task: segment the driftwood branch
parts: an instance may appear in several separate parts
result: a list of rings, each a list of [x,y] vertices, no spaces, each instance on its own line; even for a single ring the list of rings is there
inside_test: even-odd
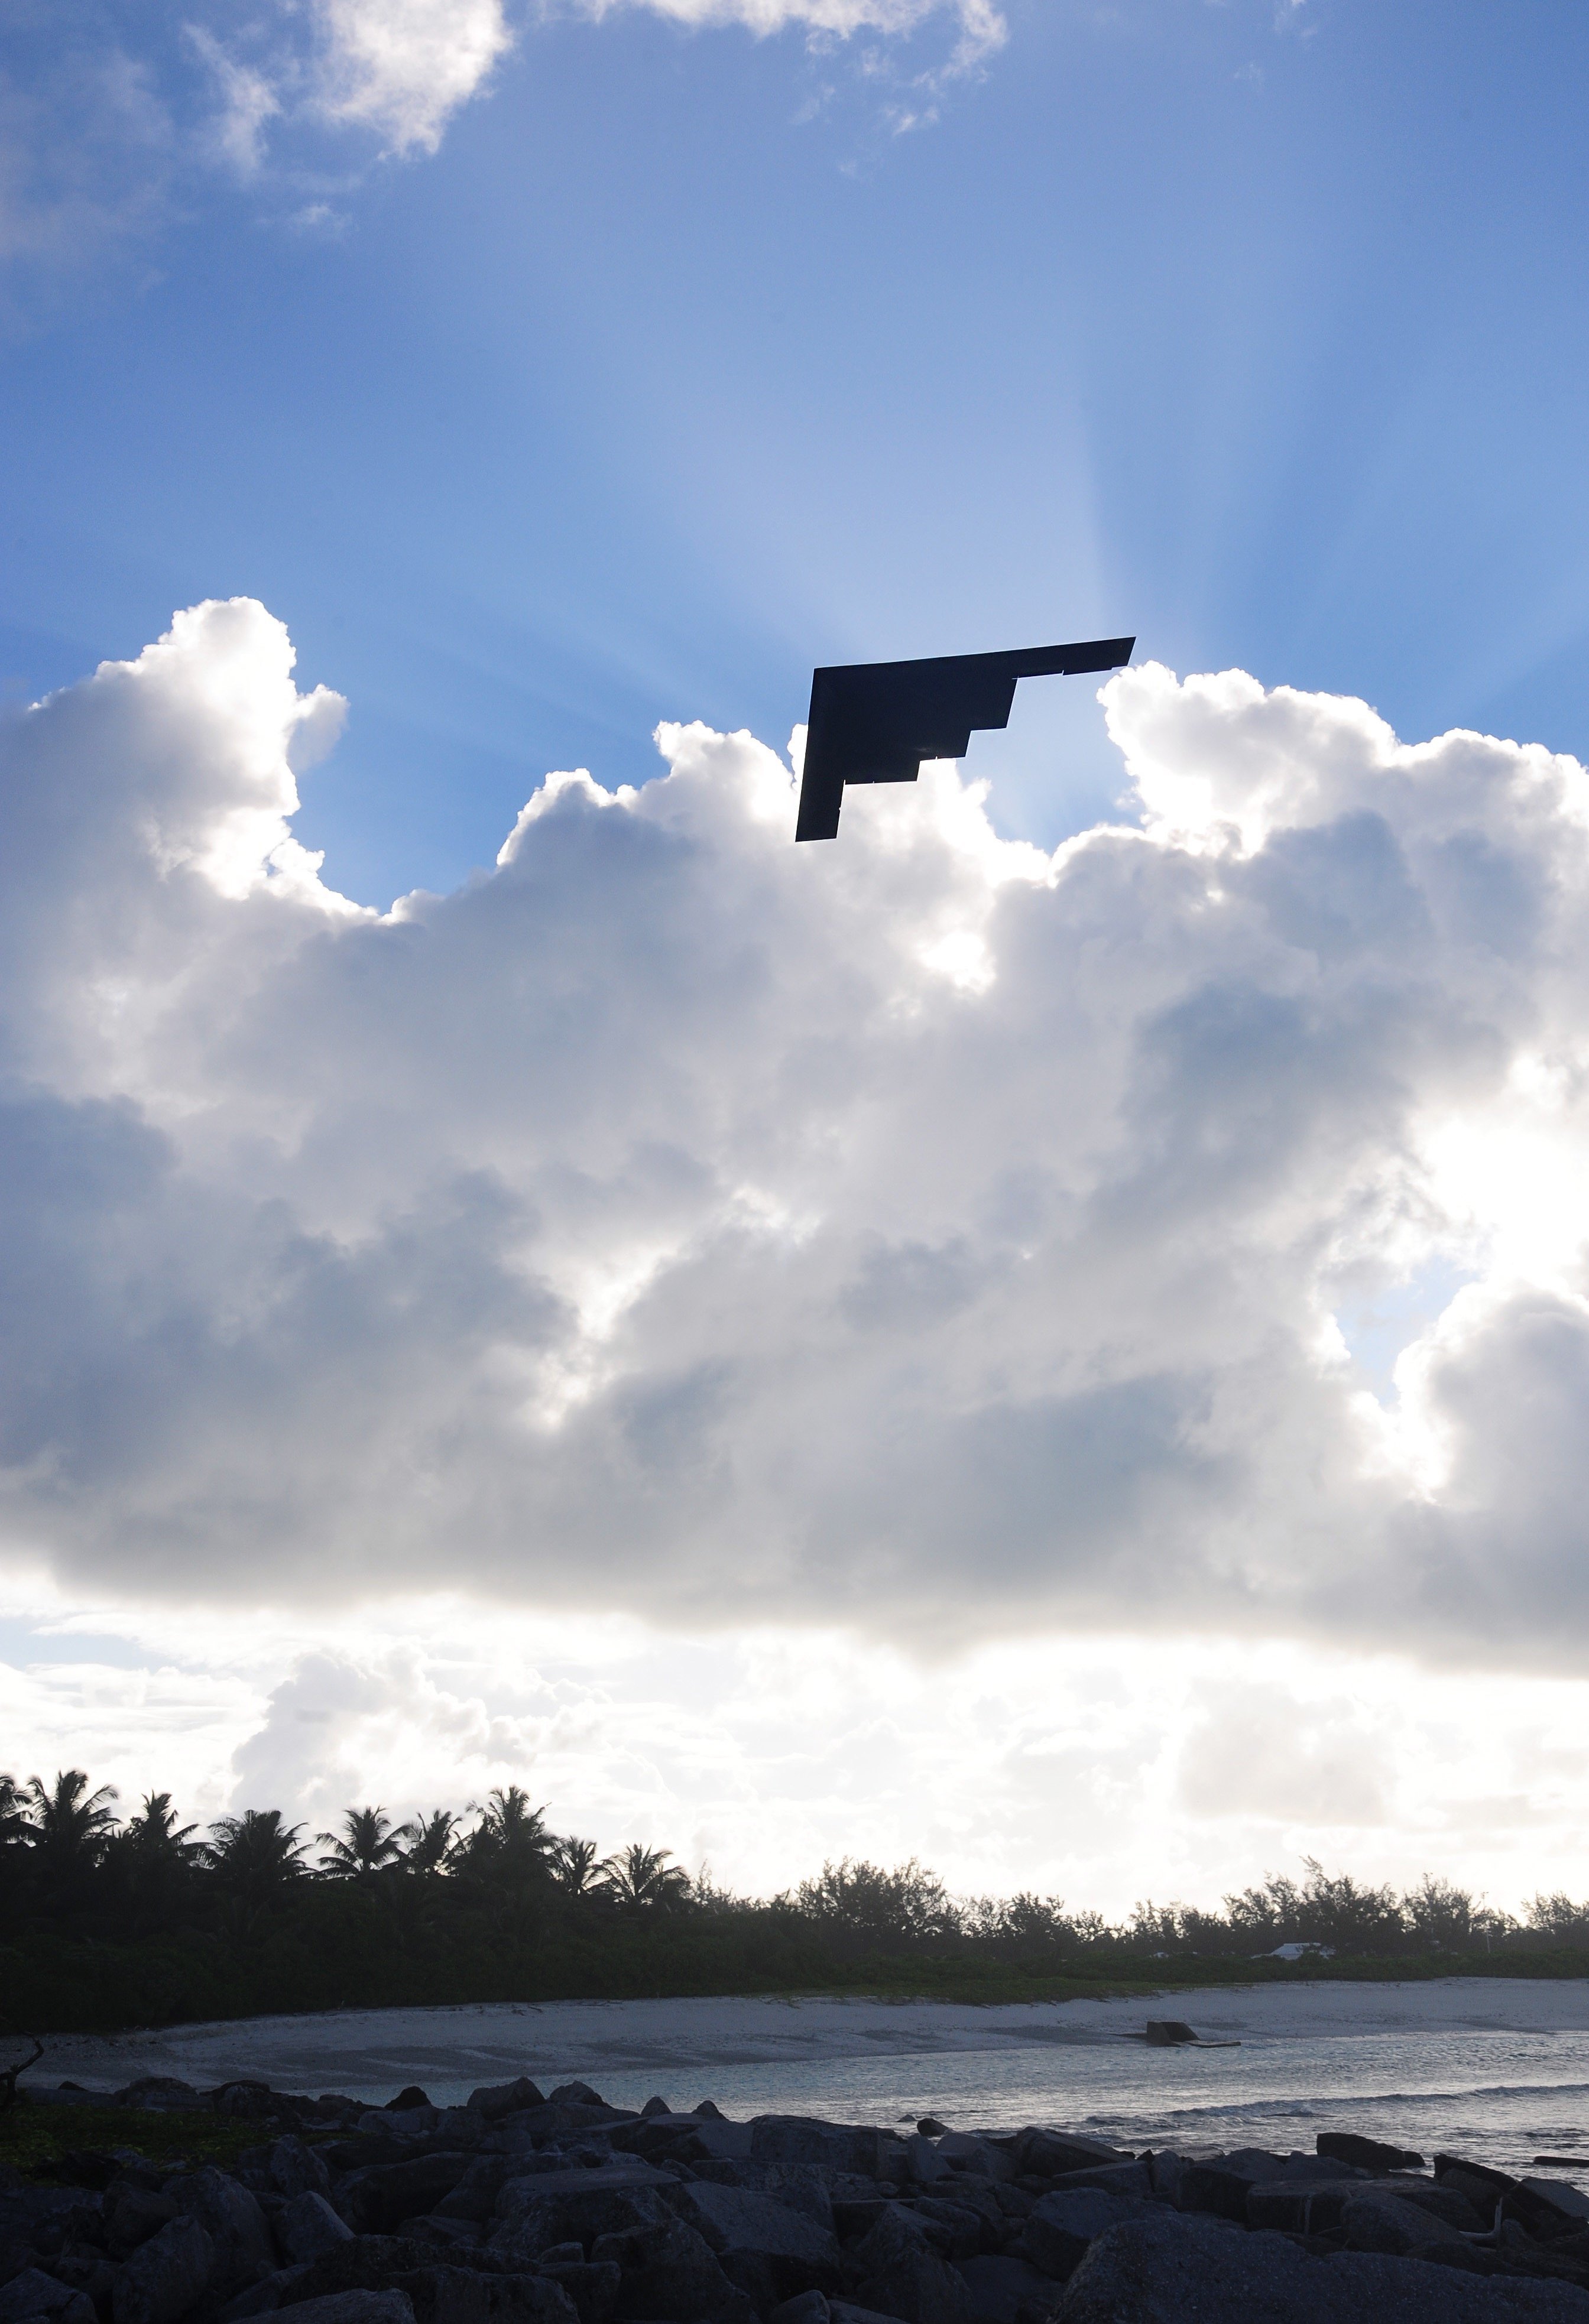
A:
[[[44,2045],[35,2038],[33,2050],[31,2055],[0,2070],[0,2111],[4,2111],[14,2105],[17,2096],[17,2083],[19,2076],[38,2061],[44,2055]]]

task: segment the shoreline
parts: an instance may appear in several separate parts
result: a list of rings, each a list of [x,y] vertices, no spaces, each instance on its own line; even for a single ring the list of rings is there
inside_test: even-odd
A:
[[[1166,1989],[1162,1995],[991,2005],[808,1996],[467,2005],[343,2011],[221,2021],[111,2034],[49,2036],[35,2083],[70,2080],[108,2090],[141,2075],[162,2073],[202,2084],[246,2076],[285,2087],[382,2089],[402,2081],[485,2082],[506,2070],[568,2079],[709,2073],[719,2068],[790,2069],[1042,2049],[1092,2049],[1135,2032],[1169,2005],[1209,2041],[1243,2042],[1480,2033],[1546,2035],[1589,2031],[1589,1978],[1523,1980],[1455,1976],[1451,1979],[1369,1982],[1332,1980]]]

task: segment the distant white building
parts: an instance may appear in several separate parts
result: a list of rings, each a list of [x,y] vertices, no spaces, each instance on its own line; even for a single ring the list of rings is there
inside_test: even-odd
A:
[[[1281,1944],[1268,1953],[1252,1957],[1256,1959],[1267,1958],[1294,1962],[1308,1956],[1327,1959],[1335,1957],[1335,1948],[1315,1941],[1299,1941]]]

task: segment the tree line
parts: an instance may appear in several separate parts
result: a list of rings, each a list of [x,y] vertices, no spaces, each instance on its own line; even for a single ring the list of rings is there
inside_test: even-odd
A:
[[[1220,1912],[1145,1901],[1118,1923],[1051,1896],[957,1897],[917,1860],[890,1869],[846,1858],[770,1899],[740,1898],[640,1841],[603,1857],[589,1839],[557,1833],[520,1785],[496,1788],[482,1806],[394,1821],[377,1806],[348,1808],[335,1831],[310,1833],[273,1808],[220,1817],[205,1831],[180,1821],[169,1793],[152,1792],[124,1820],[115,1791],[76,1769],[22,1783],[0,1775],[0,2030],[89,2028],[317,2007],[863,1987],[991,1999],[1034,1997],[1055,1981],[1285,1972],[1277,1948],[1328,1948],[1334,1971],[1394,1960],[1400,1972],[1477,1967],[1582,1973],[1589,1949],[1589,1906],[1559,1894],[1537,1895],[1518,1916],[1495,1910],[1458,1885],[1431,1876],[1400,1895],[1304,1859],[1302,1877],[1276,1875],[1224,1900]]]

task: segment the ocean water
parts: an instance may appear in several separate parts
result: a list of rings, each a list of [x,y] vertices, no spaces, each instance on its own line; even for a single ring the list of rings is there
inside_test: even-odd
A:
[[[1320,2130],[1353,2130],[1432,2154],[1439,2147],[1514,2170],[1541,2153],[1582,2154],[1589,2175],[1589,2033],[1419,2032],[1245,2036],[1239,2049],[1162,2051],[1119,2038],[1053,2040],[989,2052],[714,2065],[697,2074],[674,2072],[661,2094],[682,2108],[709,2096],[731,2116],[781,2110],[903,2126],[928,2114],[956,2128],[1007,2128],[1035,2123],[1083,2130],[1122,2146],[1196,2152],[1251,2145],[1311,2152]],[[603,2095],[614,2104],[638,2105],[653,2093],[654,2076],[612,2072],[602,2078]]]

